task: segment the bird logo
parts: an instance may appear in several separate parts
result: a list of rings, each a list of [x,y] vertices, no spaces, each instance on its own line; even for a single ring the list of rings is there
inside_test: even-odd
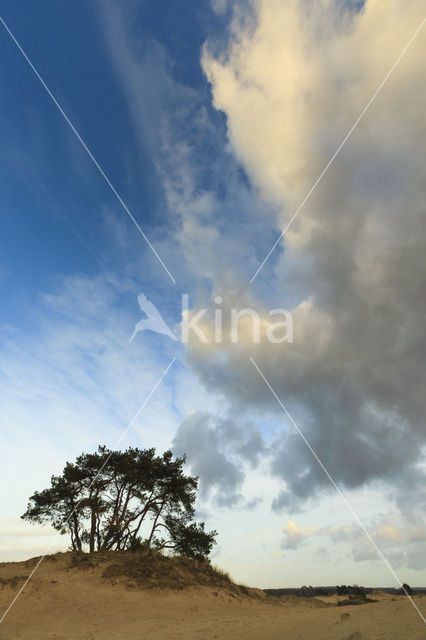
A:
[[[160,313],[155,306],[144,294],[140,293],[138,296],[138,301],[140,309],[147,317],[141,320],[135,325],[133,333],[129,340],[129,344],[132,341],[138,332],[146,330],[153,331],[167,336],[173,340],[178,341],[178,339],[169,328],[162,318]]]

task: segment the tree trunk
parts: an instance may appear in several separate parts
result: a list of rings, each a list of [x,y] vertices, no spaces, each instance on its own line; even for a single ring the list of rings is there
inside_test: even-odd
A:
[[[96,509],[94,504],[92,504],[91,511],[91,528],[90,535],[89,550],[92,554],[95,550],[95,542],[96,526],[97,522],[96,515]]]
[[[154,520],[153,525],[147,544],[151,546],[152,539],[154,534],[157,527],[157,523],[163,509],[165,503],[164,499],[163,501]]]
[[[82,549],[82,543],[79,535],[78,526],[78,520],[76,512],[75,513],[75,509],[73,514],[74,534],[74,538],[73,545],[76,550],[81,551]]]

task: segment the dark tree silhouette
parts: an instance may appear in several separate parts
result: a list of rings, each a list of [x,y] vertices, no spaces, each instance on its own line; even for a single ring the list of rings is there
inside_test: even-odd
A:
[[[30,497],[28,507],[22,518],[37,523],[50,523],[62,534],[70,534],[72,549],[81,551],[86,545],[91,553],[97,550],[134,550],[144,544],[159,549],[170,549],[180,554],[199,559],[207,557],[215,543],[216,531],[206,532],[203,523],[193,523],[198,478],[185,475],[183,471],[186,456],[174,458],[170,451],[156,457],[154,448],[145,450],[130,448],[125,451],[111,451],[101,445],[96,453],[80,455],[74,463],[66,463],[62,475],[51,477],[51,487],[40,492],[36,492]]]
[[[400,590],[400,594],[403,595],[413,596],[413,591],[410,586],[406,583],[405,582],[402,586],[402,587]]]

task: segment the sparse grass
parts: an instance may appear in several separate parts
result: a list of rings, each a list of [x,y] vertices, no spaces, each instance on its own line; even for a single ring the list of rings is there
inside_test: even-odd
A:
[[[109,579],[120,578],[130,579],[134,584],[133,586],[141,586],[151,588],[158,587],[172,589],[181,589],[191,586],[210,586],[218,588],[225,588],[232,591],[239,589],[231,580],[228,573],[212,566],[209,561],[199,561],[181,556],[165,556],[157,551],[149,549],[134,553],[115,554],[111,557],[112,563],[107,566],[103,572],[102,576]]]
[[[232,581],[232,580],[228,572],[218,567],[213,565],[212,568],[214,572],[218,575],[223,577],[224,580]]]
[[[27,576],[21,576],[17,575],[10,578],[6,579],[0,577],[0,586],[3,587],[8,586],[14,589],[18,587],[21,582],[24,582],[27,578]]]
[[[233,582],[228,572],[212,565],[209,560],[200,561],[183,556],[168,556],[154,549],[145,548],[135,552],[121,551],[98,552],[91,554],[72,552],[67,554],[70,569],[80,569],[96,572],[104,579],[114,583],[121,583],[131,589],[136,588],[155,588],[181,590],[190,587],[210,587],[218,591],[226,591],[230,596],[257,597],[254,592],[244,585],[238,585]]]

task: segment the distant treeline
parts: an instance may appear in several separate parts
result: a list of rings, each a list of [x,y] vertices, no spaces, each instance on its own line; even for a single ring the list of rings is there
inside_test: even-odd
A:
[[[334,595],[344,595],[348,594],[359,595],[371,592],[371,589],[366,589],[357,586],[349,587],[344,585],[340,586],[322,586],[314,587],[310,585],[297,588],[264,589],[264,591],[269,595],[278,597],[290,594],[300,597],[308,597]]]
[[[411,589],[408,584],[404,584],[405,591],[401,588],[375,587],[366,588],[358,585],[349,586],[345,585],[335,586],[322,586],[314,587],[310,585],[299,588],[264,589],[265,593],[272,596],[279,597],[290,594],[300,597],[308,597],[334,595],[350,595],[363,597],[368,594],[370,594],[374,591],[380,591],[395,595],[404,595],[407,593],[411,595],[426,593],[426,588],[421,588]]]

